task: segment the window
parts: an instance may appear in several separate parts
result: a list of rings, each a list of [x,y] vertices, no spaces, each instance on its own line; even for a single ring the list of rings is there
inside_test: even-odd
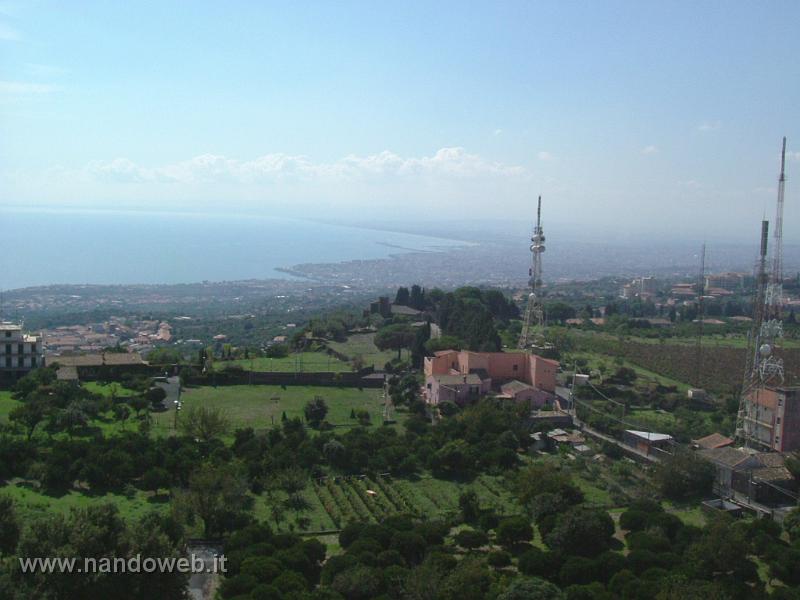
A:
[[[6,338],[10,338],[12,334],[11,331],[5,331],[5,336]]]
[[[36,354],[36,343],[32,343],[34,344],[31,344],[31,352],[32,354]]]
[[[17,353],[20,355],[24,354],[24,344],[20,343],[19,345],[18,343]]]
[[[5,365],[7,368],[11,368],[12,366],[12,360],[10,355],[6,355]]]
[[[514,364],[512,368],[513,371],[516,372],[518,371],[518,365],[516,364]]]
[[[31,367],[35,368],[36,366],[37,368],[37,359],[36,355],[33,355],[31,358]]]
[[[5,353],[8,355],[12,354],[11,353],[11,344],[6,344],[5,347]]]
[[[20,368],[23,368],[24,366],[24,358],[21,354],[18,358],[18,365],[16,365]]]

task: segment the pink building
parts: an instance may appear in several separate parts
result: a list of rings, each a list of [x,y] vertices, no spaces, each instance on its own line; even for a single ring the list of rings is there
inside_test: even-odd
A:
[[[475,402],[490,390],[490,379],[482,380],[480,376],[474,373],[469,375],[451,374],[429,376],[426,380],[425,395],[429,404],[437,405],[441,402],[453,402],[462,406]]]
[[[447,350],[438,352],[432,357],[426,357],[424,361],[424,371],[426,378],[439,375],[468,375],[472,373],[478,373],[484,378],[499,383],[516,380],[529,385],[538,390],[554,393],[556,385],[556,373],[559,365],[557,361],[524,352],[481,352]]]

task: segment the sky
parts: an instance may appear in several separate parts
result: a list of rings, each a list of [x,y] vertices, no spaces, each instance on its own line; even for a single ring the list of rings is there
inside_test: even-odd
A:
[[[648,236],[721,239],[757,238],[760,218],[774,214],[781,136],[789,137],[785,239],[800,236],[796,172],[800,171],[800,2],[783,2],[569,2],[169,2],[0,2],[0,208],[232,212],[347,220],[532,220],[536,196],[543,195],[546,222],[599,237],[633,231]]]

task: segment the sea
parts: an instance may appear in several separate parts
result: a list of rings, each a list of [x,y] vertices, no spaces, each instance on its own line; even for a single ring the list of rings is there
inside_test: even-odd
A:
[[[275,270],[305,263],[333,263],[354,260],[378,259],[406,252],[444,250],[464,244],[458,240],[288,218],[251,215],[196,213],[73,210],[65,211],[0,208],[0,289],[6,290],[52,284],[164,284],[255,279],[288,278],[293,276]]]

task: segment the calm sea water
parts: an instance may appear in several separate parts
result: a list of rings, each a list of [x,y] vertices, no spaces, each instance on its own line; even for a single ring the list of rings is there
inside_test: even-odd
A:
[[[267,217],[220,215],[192,215],[171,213],[53,212],[0,209],[0,227],[2,243],[0,254],[0,289],[63,283],[82,284],[177,283],[287,277],[274,268],[311,262],[316,263],[379,258],[409,250],[428,250],[459,245],[456,241],[424,236],[324,224],[308,221]]]

